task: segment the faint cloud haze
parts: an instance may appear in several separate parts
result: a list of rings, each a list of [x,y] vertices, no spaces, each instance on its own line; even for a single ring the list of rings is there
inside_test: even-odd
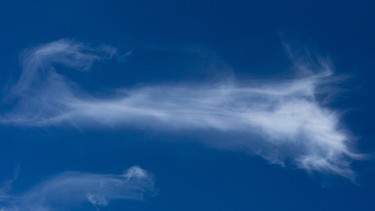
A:
[[[25,51],[23,55],[23,67],[21,77],[10,93],[15,103],[10,111],[2,115],[0,122],[7,125],[34,127],[44,127],[52,125],[73,125],[79,127],[94,125],[104,127],[136,127],[132,125],[142,125],[161,130],[196,131],[212,130],[231,135],[242,134],[241,138],[227,139],[222,147],[242,149],[260,155],[271,162],[284,164],[288,160],[303,169],[337,174],[350,179],[354,179],[354,174],[350,167],[350,161],[362,157],[351,150],[351,139],[348,132],[342,127],[338,113],[322,104],[317,96],[321,91],[320,87],[329,82],[332,72],[329,65],[322,61],[314,65],[314,70],[309,71],[310,64],[299,59],[295,66],[305,72],[309,72],[306,76],[284,81],[272,80],[263,83],[239,81],[194,84],[188,83],[165,85],[146,85],[135,88],[128,88],[106,97],[96,97],[83,89],[56,69],[63,66],[87,72],[95,62],[110,58],[116,54],[116,49],[109,46],[95,48],[87,47],[83,43],[67,40],[60,40]],[[88,199],[101,201],[94,195],[85,195]],[[204,141],[211,146],[217,145],[214,140]],[[143,172],[134,172],[139,176]]]
[[[149,173],[145,170],[137,166],[133,166],[127,170],[124,174],[96,174],[76,172],[64,172],[38,184],[23,193],[12,194],[10,188],[4,191],[0,190],[0,210],[59,210],[63,208],[70,209],[84,204],[89,203],[96,207],[99,206],[107,206],[113,200],[142,200],[145,194],[151,194],[153,191],[153,180]]]

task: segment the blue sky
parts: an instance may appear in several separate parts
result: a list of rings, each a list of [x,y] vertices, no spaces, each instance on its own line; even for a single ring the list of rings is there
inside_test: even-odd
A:
[[[102,0],[86,1],[11,1],[0,1],[0,144],[0,210],[355,210],[374,210],[375,183],[373,111],[373,79],[375,42],[373,3],[369,1],[344,2],[336,1],[184,1],[106,1]]]

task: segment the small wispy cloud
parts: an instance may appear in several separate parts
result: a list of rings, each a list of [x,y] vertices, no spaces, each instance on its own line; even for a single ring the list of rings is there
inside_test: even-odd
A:
[[[153,190],[153,180],[149,173],[145,170],[137,166],[133,166],[122,174],[96,174],[76,172],[64,172],[38,184],[23,193],[11,193],[10,189],[2,191],[0,197],[0,210],[55,210],[70,209],[89,203],[96,207],[110,206],[110,202],[114,200],[142,200],[145,194],[151,194]]]
[[[321,93],[322,88],[332,77],[330,66],[322,59],[313,65],[314,70],[308,70],[312,65],[309,61],[297,60],[295,67],[309,73],[302,77],[283,81],[271,80],[262,83],[255,81],[250,82],[230,80],[208,84],[183,83],[168,85],[157,85],[115,90],[111,96],[103,97],[95,97],[84,91],[77,85],[54,69],[57,64],[80,70],[89,70],[93,62],[114,56],[114,48],[90,48],[80,43],[67,40],[60,40],[25,51],[23,57],[23,71],[19,81],[10,92],[16,103],[12,110],[1,117],[0,123],[21,126],[43,127],[53,125],[69,124],[80,127],[93,125],[105,127],[135,127],[132,125],[140,125],[163,130],[191,131],[213,130],[231,135],[242,134],[234,138],[223,141],[219,144],[214,140],[205,141],[208,145],[229,148],[242,149],[259,155],[274,163],[283,163],[288,160],[305,169],[334,173],[351,179],[355,176],[350,167],[350,162],[361,157],[352,151],[350,137],[341,124],[338,113],[327,107],[323,106],[318,97]]]

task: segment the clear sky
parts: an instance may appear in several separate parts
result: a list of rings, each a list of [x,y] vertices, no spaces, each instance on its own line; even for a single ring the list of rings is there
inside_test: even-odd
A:
[[[375,210],[374,117],[373,80],[375,65],[375,14],[373,1],[324,1],[270,0],[264,1],[152,0],[94,0],[90,1],[78,0],[52,1],[0,0],[0,210],[268,210]]]

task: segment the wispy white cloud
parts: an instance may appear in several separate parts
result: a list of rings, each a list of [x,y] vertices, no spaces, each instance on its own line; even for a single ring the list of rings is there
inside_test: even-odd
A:
[[[24,52],[23,72],[20,79],[11,92],[17,102],[12,111],[3,115],[0,121],[4,124],[39,127],[53,125],[70,124],[81,127],[83,126],[98,125],[105,127],[135,127],[132,125],[140,125],[163,130],[191,131],[198,130],[212,130],[231,135],[232,139],[219,142],[212,140],[204,142],[213,146],[246,150],[260,155],[274,163],[283,163],[288,160],[305,169],[335,173],[351,179],[355,176],[350,168],[350,161],[361,157],[352,151],[350,137],[341,125],[338,113],[322,105],[318,97],[321,93],[321,87],[330,80],[332,72],[327,62],[320,60],[314,65],[312,71],[307,70],[312,67],[309,61],[295,59],[297,68],[310,73],[303,77],[283,81],[271,80],[262,83],[255,81],[249,82],[230,80],[208,84],[195,84],[191,83],[147,86],[117,90],[110,96],[99,98],[81,90],[78,85],[57,72],[54,68],[55,64],[62,65],[81,70],[88,70],[95,61],[111,57],[114,53],[114,48],[89,48],[80,43],[64,40],[60,40]],[[242,135],[233,138],[237,133]]]
[[[89,203],[97,207],[110,205],[109,203],[114,200],[142,200],[145,194],[151,194],[153,190],[153,180],[149,173],[145,170],[134,165],[122,174],[117,175],[113,174],[96,174],[76,172],[66,172],[53,177],[36,185],[23,193],[14,194],[8,189],[2,192],[0,199],[0,210],[68,210]]]

